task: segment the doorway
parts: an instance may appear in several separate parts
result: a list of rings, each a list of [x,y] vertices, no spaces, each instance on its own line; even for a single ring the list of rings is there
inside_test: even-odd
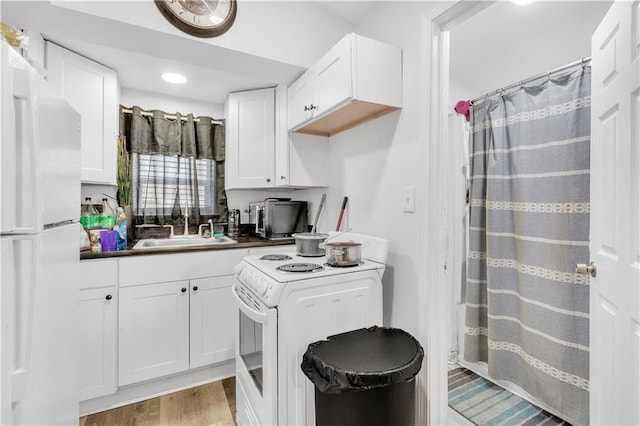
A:
[[[425,248],[426,268],[425,275],[428,281],[441,283],[424,290],[429,300],[448,300],[439,307],[437,302],[428,302],[430,323],[426,336],[432,349],[426,373],[429,377],[430,421],[437,424],[447,422],[446,397],[442,392],[446,383],[446,364],[451,360],[449,350],[455,347],[453,340],[457,338],[457,326],[453,327],[451,321],[460,320],[453,306],[454,289],[460,284],[464,259],[464,234],[461,230],[464,205],[459,199],[465,195],[460,189],[460,175],[464,159],[461,155],[460,140],[454,140],[456,133],[453,129],[443,130],[439,140],[434,134],[434,127],[445,126],[450,119],[449,112],[458,100],[475,98],[483,94],[542,72],[550,70],[590,55],[591,35],[612,2],[559,2],[534,4],[520,7],[507,2],[497,2],[490,4],[458,4],[445,10],[434,10],[425,19],[425,29],[435,35],[431,39],[434,43],[426,49],[431,58],[439,57],[443,64],[450,63],[450,68],[431,64],[431,86],[428,90],[430,96],[439,95],[447,111],[436,111],[431,107],[439,102],[432,102],[426,109],[430,117],[430,140],[442,142],[428,145],[431,174],[425,178],[432,187],[437,184],[440,189],[429,194],[430,204],[443,206],[439,214],[440,224],[446,224],[438,239],[429,233],[430,241],[437,241]],[[478,35],[483,29],[493,28],[507,36],[507,42],[497,40],[488,46]],[[526,27],[537,13],[546,14],[544,36]],[[580,20],[581,28],[564,25],[573,20],[562,17],[568,13],[575,17],[577,7],[585,18]],[[562,35],[566,43],[559,47],[551,41]],[[525,16],[519,24],[516,15]],[[432,175],[440,171],[444,178]],[[430,217],[429,224],[438,219]],[[491,55],[499,59],[487,60]],[[502,48],[499,52],[495,46]]]

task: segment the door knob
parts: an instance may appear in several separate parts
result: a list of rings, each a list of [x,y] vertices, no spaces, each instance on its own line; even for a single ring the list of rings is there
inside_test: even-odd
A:
[[[583,274],[589,274],[593,277],[596,277],[597,272],[597,268],[592,261],[589,265],[583,264],[577,264],[575,270],[576,273]]]

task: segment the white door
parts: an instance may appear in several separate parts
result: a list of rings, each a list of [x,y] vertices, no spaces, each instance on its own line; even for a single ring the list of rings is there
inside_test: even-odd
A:
[[[86,400],[113,393],[117,390],[117,303],[116,298],[117,287],[96,288],[80,290],[78,313],[80,319],[79,326],[80,354],[79,358],[80,384],[80,400]]]
[[[275,160],[275,89],[271,88],[230,94],[225,105],[226,131],[226,188],[261,188],[274,186]]]
[[[314,115],[321,114],[341,103],[351,98],[353,93],[352,80],[352,60],[351,43],[352,37],[345,37],[326,54],[318,62],[312,69],[316,80],[315,94],[315,98],[317,110]]]
[[[640,1],[615,1],[593,36],[592,42],[593,73],[592,77],[591,220],[591,257],[597,268],[597,276],[592,280],[591,303],[591,420],[592,424],[640,425],[640,211],[639,207],[640,189]]]
[[[114,71],[88,59],[47,41],[46,51],[48,78],[51,87],[77,110],[81,116],[81,178],[83,182],[111,184],[116,184],[116,143],[118,120],[117,77]]]
[[[190,281],[190,369],[225,361],[233,360],[235,355],[235,329],[231,326],[237,318],[238,312],[231,288],[235,282],[234,275],[229,276],[209,277]]]
[[[121,288],[119,292],[120,299],[119,330],[119,382],[120,386],[184,371],[189,368],[189,281],[175,281],[171,282]]]

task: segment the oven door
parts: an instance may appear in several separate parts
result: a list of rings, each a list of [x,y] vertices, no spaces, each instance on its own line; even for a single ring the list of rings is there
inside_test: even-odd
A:
[[[266,306],[257,297],[238,282],[233,287],[233,293],[239,308],[239,318],[236,339],[236,387],[237,423],[242,426],[251,425],[277,425],[277,310]]]

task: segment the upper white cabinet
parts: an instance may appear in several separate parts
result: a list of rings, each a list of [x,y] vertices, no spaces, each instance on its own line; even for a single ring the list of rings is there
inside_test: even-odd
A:
[[[226,134],[226,166],[225,183],[226,189],[250,188],[299,187],[310,187],[327,186],[328,139],[289,133],[287,123],[287,91],[284,86],[229,94],[225,104]]]
[[[288,129],[295,132],[326,136],[331,136],[367,121],[389,113],[402,107],[402,57],[401,50],[393,46],[350,33],[339,42],[312,67],[288,88]]]
[[[227,188],[249,188],[274,186],[275,160],[275,88],[268,88],[259,90],[231,93],[225,102],[226,136],[226,155],[225,159]]]
[[[49,84],[81,114],[81,179],[82,183],[116,184],[118,116],[118,93],[116,73],[110,69],[50,42],[46,42],[46,61]]]

